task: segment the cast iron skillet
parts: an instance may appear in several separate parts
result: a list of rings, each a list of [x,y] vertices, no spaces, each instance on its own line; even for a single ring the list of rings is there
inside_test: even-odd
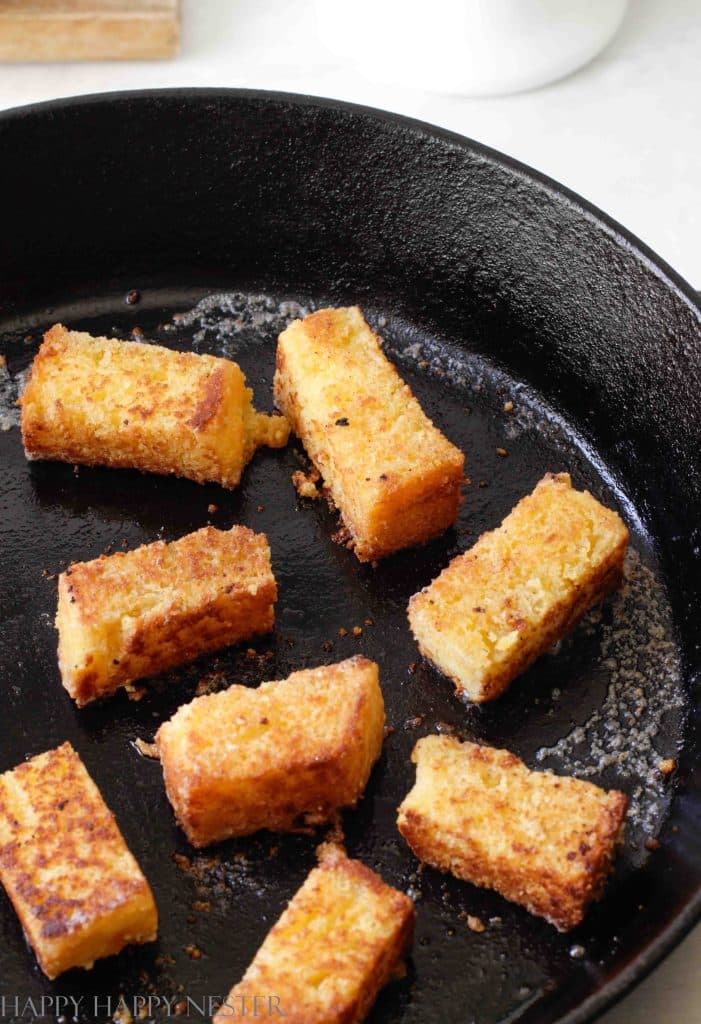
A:
[[[360,808],[344,816],[348,850],[418,897],[418,930],[408,976],[381,994],[372,1022],[583,1021],[594,1017],[657,963],[699,917],[701,874],[699,719],[699,550],[701,331],[699,306],[691,290],[637,240],[575,196],[541,176],[473,142],[403,118],[329,101],[264,93],[187,90],[81,98],[14,111],[0,116],[0,294],[5,412],[45,328],[55,321],[128,337],[135,326],[168,344],[231,355],[243,364],[261,407],[269,407],[275,336],[292,310],[278,303],[360,303],[434,420],[467,452],[470,485],[457,528],[425,548],[402,553],[372,569],[330,540],[336,523],[325,508],[297,499],[289,477],[304,459],[300,447],[256,455],[238,492],[127,472],[25,463],[16,425],[0,435],[2,545],[0,678],[3,690],[0,770],[68,738],[79,749],[154,888],[162,916],[159,943],[49,983],[42,978],[5,897],[0,898],[0,995],[81,997],[79,1020],[108,1019],[104,999],[143,994],[193,1001],[183,1017],[199,1021],[201,999],[226,993],[314,861],[315,836],[253,837],[195,855],[173,822],[156,763],[141,758],[130,741],[145,738],[197,689],[285,676],[293,667],[332,661],[358,651],[380,660],[389,720],[394,727]],[[614,880],[581,929],[567,937],[496,896],[417,867],[394,827],[395,808],[413,781],[408,755],[417,737],[438,728],[509,747],[534,765],[583,774],[629,791],[637,808]],[[405,622],[406,600],[484,529],[491,528],[546,470],[564,470],[626,516],[634,549],[625,590],[519,681],[501,701],[481,710],[458,704],[450,685],[420,661]],[[120,697],[78,713],[60,687],[55,655],[55,574],[71,560],[193,530],[209,520],[222,527],[239,521],[267,531],[280,588],[276,633],[247,654],[245,644],[153,682],[139,703]],[[231,294],[177,321],[171,318],[217,290]],[[667,781],[656,768],[661,757],[678,757],[678,771]],[[483,933],[467,927],[468,913],[485,922]],[[338,634],[361,624],[362,638]]]

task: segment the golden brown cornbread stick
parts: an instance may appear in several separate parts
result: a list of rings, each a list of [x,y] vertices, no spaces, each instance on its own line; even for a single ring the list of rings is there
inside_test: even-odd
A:
[[[415,913],[413,902],[361,863],[330,847],[318,867],[313,869],[263,943],[241,981],[232,990],[213,1020],[213,1024],[224,1024],[241,1018],[243,1009],[252,1017],[255,1004],[261,1017],[284,1020],[289,1024],[359,1024],[366,1017],[379,991],[396,973],[413,940]]]
[[[627,808],[627,796],[617,791],[607,792],[589,782],[528,769],[517,757],[507,751],[460,741],[453,737],[432,735],[418,741],[411,757],[417,768],[416,783],[399,808],[398,827],[417,857],[424,862],[474,884],[496,890],[507,899],[525,906],[531,913],[542,916],[564,932],[580,923],[590,902],[600,895],[612,864]]]
[[[238,365],[225,359],[185,352],[177,352],[155,345],[92,337],[86,333],[71,331],[59,324],[47,332],[35,359],[21,402],[22,437],[27,458],[57,460],[75,463],[137,469],[189,478],[198,482],[214,481],[228,488],[236,487],[246,464],[259,445],[285,446],[290,430],[284,418],[256,413],[252,405],[252,394]]]
[[[383,353],[378,338],[371,330],[357,307],[321,310],[291,324],[279,337],[274,390],[276,403],[291,424],[318,469],[350,535],[350,542],[361,561],[375,560],[402,548],[428,540],[446,530],[457,518],[465,456],[429,421],[409,388]]]
[[[80,707],[131,682],[195,658],[204,653],[272,630],[277,589],[270,562],[270,552],[266,536],[237,525],[226,532],[208,526],[171,543],[160,541],[133,550],[74,564],[59,576],[56,624],[59,634],[58,657],[63,685]]]
[[[422,653],[453,681],[459,694],[475,702],[489,701],[502,693],[514,679],[576,624],[584,613],[620,583],[629,533],[617,513],[605,507],[588,493],[573,489],[568,473],[546,475],[531,494],[520,501],[497,530],[483,534],[471,550],[455,558],[433,582],[409,601],[409,623]]]
[[[357,804],[382,747],[385,716],[377,665],[359,655],[334,665],[295,672],[286,680],[264,683],[255,689],[235,684],[224,692],[203,696],[180,708],[171,720],[161,726],[156,737],[169,799],[191,843],[199,847],[228,837],[246,835],[264,828],[280,832],[298,827],[305,817],[315,824],[328,819],[335,809]]]
[[[152,942],[157,934],[157,912],[151,889],[129,850],[112,815],[80,759],[69,743],[37,756],[0,776],[0,877],[43,971],[51,980],[72,967],[91,968],[95,960],[118,953],[126,944]]]

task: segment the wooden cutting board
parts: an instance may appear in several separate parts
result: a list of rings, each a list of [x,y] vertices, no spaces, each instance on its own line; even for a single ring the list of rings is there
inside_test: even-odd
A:
[[[123,59],[152,59],[173,57],[178,49],[180,33],[179,0],[0,0],[0,61],[57,61]]]

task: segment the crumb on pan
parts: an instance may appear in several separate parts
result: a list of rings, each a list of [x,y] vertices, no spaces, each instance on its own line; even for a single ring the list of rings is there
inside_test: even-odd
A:
[[[160,757],[157,745],[154,743],[150,743],[138,737],[133,740],[133,745],[144,758],[158,760],[161,758]]]
[[[299,496],[305,498],[313,500],[320,498],[322,496],[322,492],[317,485],[321,475],[316,470],[306,473],[300,470],[296,470],[292,475],[292,482]]]
[[[459,915],[465,922],[468,928],[475,933],[482,933],[486,930],[486,926],[482,919],[478,916],[464,912]]]

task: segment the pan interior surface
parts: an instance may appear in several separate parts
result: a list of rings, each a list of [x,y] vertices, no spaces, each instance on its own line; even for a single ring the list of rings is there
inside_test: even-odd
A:
[[[428,414],[467,455],[468,485],[457,528],[426,547],[405,551],[375,566],[359,565],[352,553],[332,540],[337,518],[323,503],[298,498],[290,476],[308,463],[297,441],[282,452],[258,452],[237,491],[130,472],[24,461],[13,401],[42,333],[3,339],[7,359],[0,440],[4,506],[3,615],[5,639],[0,652],[0,677],[7,682],[2,755],[7,766],[68,738],[82,754],[154,889],[161,916],[159,943],[48,983],[37,970],[6,898],[1,901],[0,975],[5,988],[36,1000],[54,992],[83,998],[74,1019],[95,1020],[94,1006],[151,996],[154,1019],[179,1012],[192,1021],[241,976],[263,937],[313,864],[323,829],[311,835],[257,836],[194,853],[177,828],[164,793],[159,764],[139,755],[135,740],[151,741],[159,724],[191,697],[239,682],[253,684],[360,652],[378,661],[391,731],[361,806],[342,817],[348,850],[417,900],[418,928],[408,974],[380,995],[371,1022],[506,1021],[524,1014],[550,1020],[549,1000],[576,984],[586,989],[614,958],[647,895],[645,879],[669,811],[672,787],[657,764],[680,753],[685,703],[681,659],[665,581],[650,538],[622,486],[573,428],[543,397],[505,370],[379,307],[364,310]],[[396,808],[412,783],[411,749],[418,737],[437,730],[509,748],[533,766],[573,774],[625,790],[632,800],[625,845],[607,895],[576,932],[566,936],[501,898],[419,866],[396,830]],[[491,706],[465,706],[455,698],[452,685],[420,660],[406,621],[407,600],[484,531],[494,527],[546,471],[563,471],[624,515],[633,533],[624,586]],[[222,528],[240,522],[268,534],[280,590],[275,633],[249,647],[229,649],[151,682],[137,702],[125,694],[77,713],[60,686],[55,653],[55,575],[73,561],[163,538],[170,540],[209,522]],[[200,298],[186,290],[163,297],[141,282],[141,304],[132,310],[120,295],[111,308],[54,311],[72,327],[129,338],[144,336],[175,348],[230,357],[243,367],[260,407],[270,409],[276,337],[288,321],[326,303],[326,296],[229,293]]]

